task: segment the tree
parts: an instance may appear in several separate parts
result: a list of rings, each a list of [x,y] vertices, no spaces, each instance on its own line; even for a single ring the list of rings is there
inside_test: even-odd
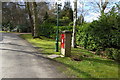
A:
[[[50,3],[44,2],[40,2],[35,4],[37,4],[37,11],[38,15],[37,13],[38,18],[38,22],[42,24],[44,21],[44,17],[46,13],[47,12],[49,16],[49,9],[48,4]]]
[[[109,3],[108,0],[104,0],[106,1],[104,3],[103,0],[100,0],[100,3],[97,3],[98,6],[100,11],[101,15],[105,13],[106,12],[104,12],[106,8],[108,3]]]
[[[34,27],[33,23],[32,14],[30,8],[30,2],[26,2],[26,9],[28,13],[31,26],[32,37],[33,35],[34,37]]]
[[[64,6],[62,10],[60,10],[60,20],[62,23],[62,25],[67,25],[71,22],[73,21],[73,12],[72,8],[70,4],[70,2],[66,2],[65,1]]]
[[[81,14],[78,19],[77,22],[77,24],[81,25],[84,21],[84,17],[83,14]]]
[[[74,47],[75,49],[76,45],[76,31],[77,19],[77,0],[74,0],[74,6],[73,17],[74,21],[72,22],[74,22],[73,26],[73,30],[72,41],[72,47]]]
[[[44,18],[43,16],[43,20],[47,20],[49,17],[48,12],[46,12]]]
[[[105,13],[105,9],[106,9],[109,3],[109,1],[108,0],[99,0],[97,3],[96,1],[92,2],[92,5],[94,9],[94,7],[98,7],[98,10],[95,11],[97,11],[100,12],[100,15],[104,14]],[[95,9],[94,10],[95,10]]]
[[[32,7],[33,15],[33,19],[34,31],[34,38],[38,38],[39,37],[39,33],[38,22],[37,10],[37,6],[36,2],[32,2]]]
[[[7,30],[8,29],[15,31],[19,31],[17,30],[18,28],[20,32],[21,31],[20,29],[24,30],[25,31],[24,29],[26,29],[30,31],[30,28],[33,36],[34,38],[35,36],[33,35],[37,33],[38,36],[40,32],[41,34],[40,28],[38,27],[42,26],[38,24],[38,23],[42,24],[44,21],[45,17],[47,18],[49,15],[50,14],[52,14],[52,13],[53,12],[49,13],[49,8],[48,3],[44,2],[38,2],[36,3],[35,1],[35,5],[31,2],[3,2],[2,5],[2,11],[3,9],[2,13],[3,17],[2,18],[3,24]],[[55,22],[55,16],[54,19],[52,19],[51,17],[53,17],[53,15],[50,15],[50,20],[49,18],[49,20],[47,20],[52,22],[54,20],[54,24]],[[36,32],[33,31],[35,30]],[[37,27],[34,27],[35,26]]]
[[[20,6],[18,2],[3,2],[2,5],[2,15],[3,15],[2,19],[3,23],[6,23],[10,26],[6,26],[8,29],[10,31],[16,28],[18,26],[16,25],[26,24],[27,20],[27,16],[25,10],[25,8]]]
[[[79,0],[78,3],[79,3],[78,7],[77,11],[78,9],[79,14],[78,21],[77,19],[77,24],[81,25],[82,24],[83,24],[85,16],[88,12],[90,9],[91,8],[84,8],[90,5],[87,3],[85,3],[85,0]]]
[[[46,2],[38,2],[40,3],[32,2],[26,2],[26,7],[30,22],[31,25],[31,29],[32,35],[34,38],[39,37],[40,30],[39,32],[40,27],[39,29],[40,25],[37,24],[40,23],[42,24],[44,20],[44,18],[48,16],[47,10],[48,12],[48,7]],[[31,5],[33,6],[30,6]],[[38,8],[39,8],[39,9],[38,10]]]

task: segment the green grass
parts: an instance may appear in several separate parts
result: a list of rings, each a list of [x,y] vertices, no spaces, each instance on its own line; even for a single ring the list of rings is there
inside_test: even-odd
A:
[[[41,36],[41,39],[35,38],[37,39],[32,39],[32,38],[31,34],[21,34],[20,36],[25,39],[29,42],[33,44],[35,47],[39,48],[38,51],[39,49],[42,53],[50,55],[53,54],[59,54],[59,52],[55,52],[55,41],[53,39],[49,39]]]
[[[0,33],[18,33],[20,32],[16,32],[4,31],[0,31]]]
[[[118,63],[112,60],[107,59],[99,57],[100,56],[95,55],[84,49],[76,48],[72,48],[72,56],[79,57],[85,55],[87,55],[87,57],[81,57],[81,61],[75,61],[70,58],[71,57],[55,58],[55,60],[64,64],[67,68],[64,72],[65,73],[69,75],[70,76],[78,77],[79,78],[116,78],[120,77],[118,75],[118,65],[119,67]],[[25,39],[29,42],[33,44],[35,46],[40,48],[40,51],[42,51],[42,53],[49,54],[60,54],[60,52],[55,52],[55,42],[54,40],[43,37],[41,38],[43,39],[32,39],[32,36],[29,34],[24,34],[20,35],[20,36]]]
[[[5,31],[0,31],[1,32],[7,32]]]

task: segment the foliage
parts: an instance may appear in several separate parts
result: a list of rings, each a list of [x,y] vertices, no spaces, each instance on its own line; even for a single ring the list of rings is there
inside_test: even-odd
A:
[[[108,57],[116,60],[118,60],[120,58],[119,54],[117,53],[119,53],[120,45],[119,40],[120,42],[120,15],[119,15],[120,13],[117,11],[120,10],[115,7],[113,7],[109,12],[104,14],[100,16],[98,20],[96,20],[91,23],[83,24],[83,25],[79,27],[79,29],[77,33],[77,44],[84,47],[84,48],[95,51],[97,52],[95,53],[100,55],[104,54],[100,52],[103,51],[107,48],[113,48],[114,50],[113,49],[111,53],[111,49],[109,52],[108,50],[108,55],[105,56],[110,56]]]
[[[62,19],[59,19],[59,25],[62,26],[66,26],[71,22],[69,18],[70,17],[62,17]]]
[[[44,36],[47,37],[51,38],[55,38],[57,29],[56,23],[57,23],[56,17],[48,16],[50,15],[46,12],[43,18],[44,19],[43,23],[39,25],[40,30],[39,28],[40,31],[39,34]],[[68,26],[70,22],[71,23],[73,20],[73,13],[72,9],[70,5],[70,2],[65,2],[65,4],[62,10],[60,10],[59,19],[59,32],[63,31],[64,30],[68,30],[72,31],[72,25],[70,26]]]
[[[72,31],[72,26],[59,26],[59,32],[66,30]]]
[[[88,31],[90,31],[90,27],[88,27],[92,24],[90,23],[86,23],[88,24],[85,24],[81,26],[80,25],[77,33],[77,44],[85,48],[90,50],[94,50],[98,48],[98,44],[96,43],[94,38],[92,38],[94,37],[89,34],[92,34]]]
[[[43,20],[47,20],[49,17],[48,12],[46,12],[44,17]]]
[[[84,16],[82,14],[78,17],[77,24],[78,25],[82,25],[85,21],[84,20]]]
[[[17,25],[16,28],[17,28],[17,32],[28,32],[29,26],[28,28],[25,24],[23,25],[22,23],[21,25]]]
[[[119,61],[120,61],[120,50],[119,49],[111,48],[106,48],[105,53],[105,54],[108,58],[113,59]]]
[[[51,38],[49,37],[55,33],[54,24],[50,23],[49,24],[46,20],[42,25],[39,25],[39,31],[40,29],[39,33],[40,35],[45,36]]]
[[[10,22],[3,22],[2,25],[2,30],[9,31],[7,30],[11,31],[14,27]]]
[[[91,33],[91,37],[92,36],[97,40],[95,41],[101,45],[99,46],[102,46],[104,48],[109,47],[120,48],[120,42],[119,44],[120,39],[119,41],[120,37],[120,31],[119,33],[120,27],[119,28],[120,25],[117,23],[119,23],[118,16],[115,12],[114,14],[112,11],[106,14],[107,15],[102,15],[99,19],[98,21],[91,22],[93,23],[90,25],[90,29],[91,28],[89,32]]]
[[[50,38],[55,38],[57,29],[57,26],[55,26],[56,24],[56,20],[54,18],[50,18],[50,17],[46,19],[43,23],[39,25],[39,31],[40,29],[39,33],[40,35]],[[64,30],[68,30],[72,31],[72,26],[59,26],[59,32],[63,31]],[[61,34],[60,32],[59,34]]]
[[[60,15],[60,26],[65,26],[69,24],[69,23],[73,21],[73,12],[72,8],[70,4],[70,2],[65,2],[65,4],[63,8],[63,10],[61,10]]]

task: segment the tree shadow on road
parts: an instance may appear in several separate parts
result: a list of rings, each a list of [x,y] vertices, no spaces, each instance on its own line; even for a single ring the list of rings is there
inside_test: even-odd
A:
[[[42,55],[36,55],[41,53],[37,52],[32,52],[19,50],[7,49],[3,49],[1,50],[6,50],[16,52],[14,53],[18,52],[25,53],[37,56],[39,58],[43,58],[48,60],[49,62],[50,60],[50,63],[59,67],[62,67],[63,71],[67,70],[67,68],[70,68],[76,71],[81,74],[85,74],[83,75],[88,76],[91,78],[93,77],[89,74],[85,72],[78,69],[78,68],[71,65],[62,63],[55,60],[49,58]],[[92,78],[92,80],[93,80],[93,79]]]
[[[25,47],[29,47],[30,46],[19,45],[20,44],[8,43],[0,43],[2,45],[3,44],[8,45],[19,46]]]

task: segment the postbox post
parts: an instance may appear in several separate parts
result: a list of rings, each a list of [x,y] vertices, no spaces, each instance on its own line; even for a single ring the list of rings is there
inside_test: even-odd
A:
[[[72,33],[73,32],[69,31],[65,30],[67,31],[62,31],[61,38],[61,54],[65,56],[66,57],[70,57],[71,55],[71,41],[72,37],[71,39]]]

